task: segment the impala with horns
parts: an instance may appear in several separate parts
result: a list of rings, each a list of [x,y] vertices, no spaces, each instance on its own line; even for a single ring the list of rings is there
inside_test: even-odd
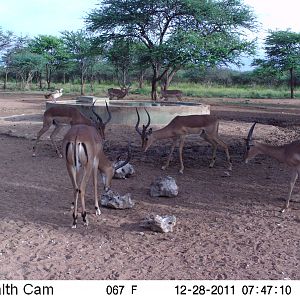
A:
[[[45,99],[50,99],[55,102],[56,102],[56,99],[62,96],[63,89],[60,89],[56,90],[48,94],[46,94],[44,95]]]
[[[263,143],[253,140],[252,136],[256,122],[251,127],[249,131],[248,135],[246,139],[246,145],[245,162],[247,163],[253,158],[259,154],[264,154],[273,158],[280,162],[281,162],[290,167],[292,171],[288,194],[284,208],[280,211],[284,212],[287,208],[288,209],[293,189],[300,172],[300,140],[294,141],[290,143],[279,146],[275,146]]]
[[[181,166],[179,172],[183,173],[184,168],[182,156],[183,148],[186,136],[190,134],[198,134],[212,146],[213,150],[211,162],[209,167],[213,167],[215,163],[217,146],[221,146],[225,151],[227,158],[229,171],[232,169],[232,164],[227,145],[219,138],[218,133],[219,122],[215,117],[208,115],[197,115],[177,116],[169,122],[170,123],[161,129],[153,131],[152,128],[147,129],[150,125],[151,121],[150,115],[145,108],[148,118],[148,123],[142,127],[142,130],[139,130],[140,116],[137,108],[136,110],[138,118],[135,128],[142,140],[142,147],[145,152],[155,141],[163,139],[173,139],[173,144],[166,163],[162,168],[164,171],[168,166],[177,141],[179,141],[179,157]]]
[[[51,125],[56,126],[50,136],[51,141],[54,148],[58,156],[63,157],[59,150],[57,146],[54,138],[61,130],[65,125],[85,124],[91,126],[95,126],[99,132],[102,138],[105,140],[105,128],[108,123],[111,119],[111,113],[109,110],[107,103],[106,104],[106,108],[108,115],[107,121],[103,122],[102,118],[98,115],[94,109],[94,104],[93,102],[92,109],[93,114],[97,117],[97,123],[82,114],[77,108],[71,107],[65,107],[57,106],[51,107],[45,111],[43,118],[43,126],[38,133],[36,141],[33,147],[33,152],[32,156],[36,156],[37,145],[42,135],[46,133],[50,129]]]
[[[98,203],[97,180],[98,170],[101,172],[105,191],[110,189],[112,179],[116,170],[126,165],[130,159],[130,143],[128,146],[128,155],[126,160],[121,162],[118,160],[112,163],[106,156],[103,150],[103,140],[98,130],[94,127],[83,124],[72,125],[63,140],[63,149],[65,157],[67,169],[74,189],[74,199],[73,222],[72,228],[76,228],[78,213],[78,199],[80,196],[82,211],[81,215],[83,219],[84,225],[88,225],[87,216],[85,206],[85,190],[91,174],[93,176],[94,194],[96,216],[101,214]]]
[[[108,91],[108,96],[110,100],[114,99],[115,98],[119,100],[119,99],[123,99],[127,94],[128,96],[128,94],[130,87],[130,86],[126,87],[122,87],[121,89],[109,88]]]

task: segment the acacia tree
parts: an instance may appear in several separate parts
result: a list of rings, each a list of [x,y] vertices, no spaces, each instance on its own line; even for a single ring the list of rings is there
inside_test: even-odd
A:
[[[20,51],[11,55],[10,68],[16,72],[21,78],[21,88],[25,88],[26,89],[28,88],[31,81],[35,72],[40,72],[42,68],[44,68],[46,62],[45,58],[41,55],[40,54],[32,53],[26,49],[24,49]]]
[[[132,43],[130,43],[130,41],[122,39],[118,39],[114,41],[106,51],[106,56],[113,66],[114,66],[119,85],[125,87],[128,85],[128,75],[130,67],[131,66],[133,62],[133,58]]]
[[[74,62],[79,69],[80,77],[81,91],[81,95],[84,95],[85,91],[85,83],[89,66],[94,62],[93,58],[96,54],[92,39],[84,30],[80,30],[76,32],[70,31],[66,31],[62,33],[62,37],[66,50],[69,54],[70,60]]]
[[[255,26],[255,19],[249,7],[243,4],[241,0],[111,0],[104,0],[99,7],[88,14],[86,21],[88,30],[97,33],[100,42],[109,43],[114,39],[125,38],[142,42],[148,55],[152,70],[152,89],[151,98],[157,100],[157,83],[163,79],[168,82],[179,69],[191,63],[206,64],[212,65],[222,62],[236,62],[236,58],[242,53],[253,50],[252,43],[243,38],[243,30],[252,30]]]
[[[62,41],[60,38],[54,36],[48,35],[41,35],[33,39],[29,44],[30,52],[42,55],[45,58],[46,62],[45,68],[46,72],[46,76],[47,88],[49,89],[51,88],[52,74],[55,69],[59,66],[61,61],[65,58],[65,54]],[[40,85],[41,83],[41,75],[40,77]]]
[[[294,99],[294,75],[295,71],[300,65],[300,33],[291,32],[292,31],[288,30],[284,31],[270,31],[268,35],[265,40],[265,47],[266,59],[259,59],[255,60],[253,64],[261,67],[265,69],[269,69],[277,71],[288,71],[290,79],[289,78],[290,88],[290,97]]]
[[[26,37],[20,36],[14,36],[11,32],[7,32],[6,38],[10,39],[9,40],[9,43],[7,43],[7,39],[3,44],[2,42],[2,51],[0,51],[2,55],[1,59],[1,63],[2,65],[3,63],[5,76],[4,77],[4,82],[3,89],[6,89],[7,85],[8,77],[8,75],[12,68],[11,69],[12,61],[12,56],[17,53],[18,53],[24,49],[28,46],[29,38],[25,36]],[[7,36],[10,35],[9,37]]]

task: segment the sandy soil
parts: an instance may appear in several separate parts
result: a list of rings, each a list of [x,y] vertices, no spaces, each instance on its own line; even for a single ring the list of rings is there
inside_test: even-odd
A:
[[[76,230],[71,228],[72,219],[70,205],[73,195],[64,160],[57,158],[47,137],[42,141],[36,159],[30,156],[37,131],[40,129],[45,103],[41,94],[26,94],[0,93],[0,187],[1,191],[0,210],[0,279],[300,279],[300,216],[299,183],[295,186],[291,207],[285,214],[280,213],[287,193],[290,175],[288,168],[267,157],[259,156],[247,165],[243,163],[244,139],[253,120],[260,122],[254,133],[255,138],[274,144],[281,144],[299,138],[300,102],[296,100],[254,100],[202,99],[201,101],[211,104],[211,112],[220,118],[220,136],[228,144],[233,161],[233,171],[227,177],[224,151],[218,150],[218,158],[214,169],[208,168],[211,151],[209,145],[194,136],[188,138],[184,150],[185,171],[183,175],[178,174],[179,162],[176,152],[168,170],[162,171],[160,167],[166,158],[171,143],[167,140],[152,146],[146,154],[140,151],[140,138],[133,128],[109,126],[107,132],[108,142],[106,153],[113,160],[121,152],[125,151],[128,135],[133,139],[133,157],[131,162],[136,170],[136,175],[126,180],[113,180],[113,189],[122,194],[130,192],[136,203],[133,209],[121,210],[101,208],[101,216],[94,216],[92,186],[90,182],[86,199],[90,225],[86,229],[80,221]],[[175,198],[152,198],[149,194],[149,185],[157,176],[169,175],[175,178],[179,188],[179,195]],[[162,215],[175,214],[177,221],[174,232],[165,234],[145,230],[139,224],[152,213]],[[99,191],[103,188],[99,182]]]

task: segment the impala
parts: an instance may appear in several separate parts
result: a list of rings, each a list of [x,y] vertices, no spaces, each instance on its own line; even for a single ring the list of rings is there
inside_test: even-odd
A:
[[[219,122],[215,117],[208,115],[199,115],[177,116],[169,122],[170,123],[161,129],[154,131],[150,128],[148,129],[151,122],[150,116],[147,110],[145,108],[148,118],[148,123],[142,127],[142,132],[139,128],[140,118],[138,110],[136,108],[138,119],[135,128],[142,139],[142,147],[145,152],[155,141],[163,139],[172,139],[173,143],[166,164],[161,167],[164,171],[168,166],[177,141],[179,141],[179,157],[181,166],[179,172],[183,173],[184,168],[182,156],[182,153],[186,135],[193,134],[199,134],[205,140],[212,145],[213,150],[211,163],[210,163],[209,167],[213,167],[216,159],[216,154],[217,146],[220,145],[225,151],[230,171],[232,168],[232,164],[227,145],[218,137],[218,130]]]
[[[103,151],[103,141],[99,132],[95,127],[84,124],[79,124],[71,126],[71,127],[63,139],[63,148],[68,172],[71,179],[74,190],[74,199],[73,222],[72,228],[76,228],[78,213],[78,199],[80,195],[82,211],[81,215],[83,219],[84,225],[88,225],[87,216],[85,206],[85,192],[88,181],[91,175],[93,176],[94,193],[96,216],[101,214],[98,203],[97,182],[98,169],[101,173],[103,178],[105,192],[109,190],[111,186],[112,177],[117,169],[121,168],[129,162],[130,156],[130,144],[128,147],[128,156],[126,160],[121,163],[116,162],[112,163],[106,156]],[[82,174],[80,177],[80,172],[82,168]]]
[[[167,90],[161,89],[161,95],[160,99],[163,99],[167,101],[170,98],[176,98],[180,101],[183,95],[182,91],[178,90]]]
[[[65,125],[84,124],[91,126],[95,126],[98,130],[103,139],[105,139],[105,135],[104,131],[107,124],[111,119],[111,115],[108,106],[106,102],[106,109],[108,113],[108,118],[104,123],[100,117],[95,111],[93,102],[92,110],[93,114],[97,117],[98,122],[95,122],[83,115],[77,108],[71,107],[63,107],[57,106],[51,107],[45,111],[43,118],[43,126],[38,133],[36,141],[33,147],[33,152],[32,156],[36,156],[37,145],[42,135],[46,133],[50,128],[53,123],[55,127],[53,131],[50,136],[52,144],[55,149],[58,156],[63,157],[59,150],[57,146],[54,138],[61,130]]]
[[[294,141],[290,143],[279,146],[275,146],[255,141],[252,138],[253,133],[256,122],[251,127],[248,134],[246,141],[246,147],[245,162],[248,163],[248,161],[254,157],[259,154],[264,154],[269,156],[283,163],[288,166],[292,169],[292,173],[289,188],[288,194],[285,205],[281,212],[283,212],[288,209],[293,189],[296,181],[299,175],[300,169],[300,140]]]
[[[114,99],[112,98],[123,99],[127,94],[128,96],[129,88],[131,87],[127,86],[129,87],[123,87],[120,89],[109,88],[108,91],[108,95],[110,100]]]
[[[56,90],[48,94],[46,94],[43,96],[47,99],[51,99],[52,101],[56,102],[56,99],[62,96],[63,89],[58,89],[60,90]]]

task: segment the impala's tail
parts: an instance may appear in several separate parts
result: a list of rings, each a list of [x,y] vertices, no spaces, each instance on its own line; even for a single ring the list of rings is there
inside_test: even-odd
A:
[[[77,141],[77,137],[76,137],[74,142],[68,142],[66,146],[66,159],[68,163],[72,165],[76,168],[76,172],[79,172],[80,167],[86,165],[88,161],[88,157],[87,148],[84,142]]]

